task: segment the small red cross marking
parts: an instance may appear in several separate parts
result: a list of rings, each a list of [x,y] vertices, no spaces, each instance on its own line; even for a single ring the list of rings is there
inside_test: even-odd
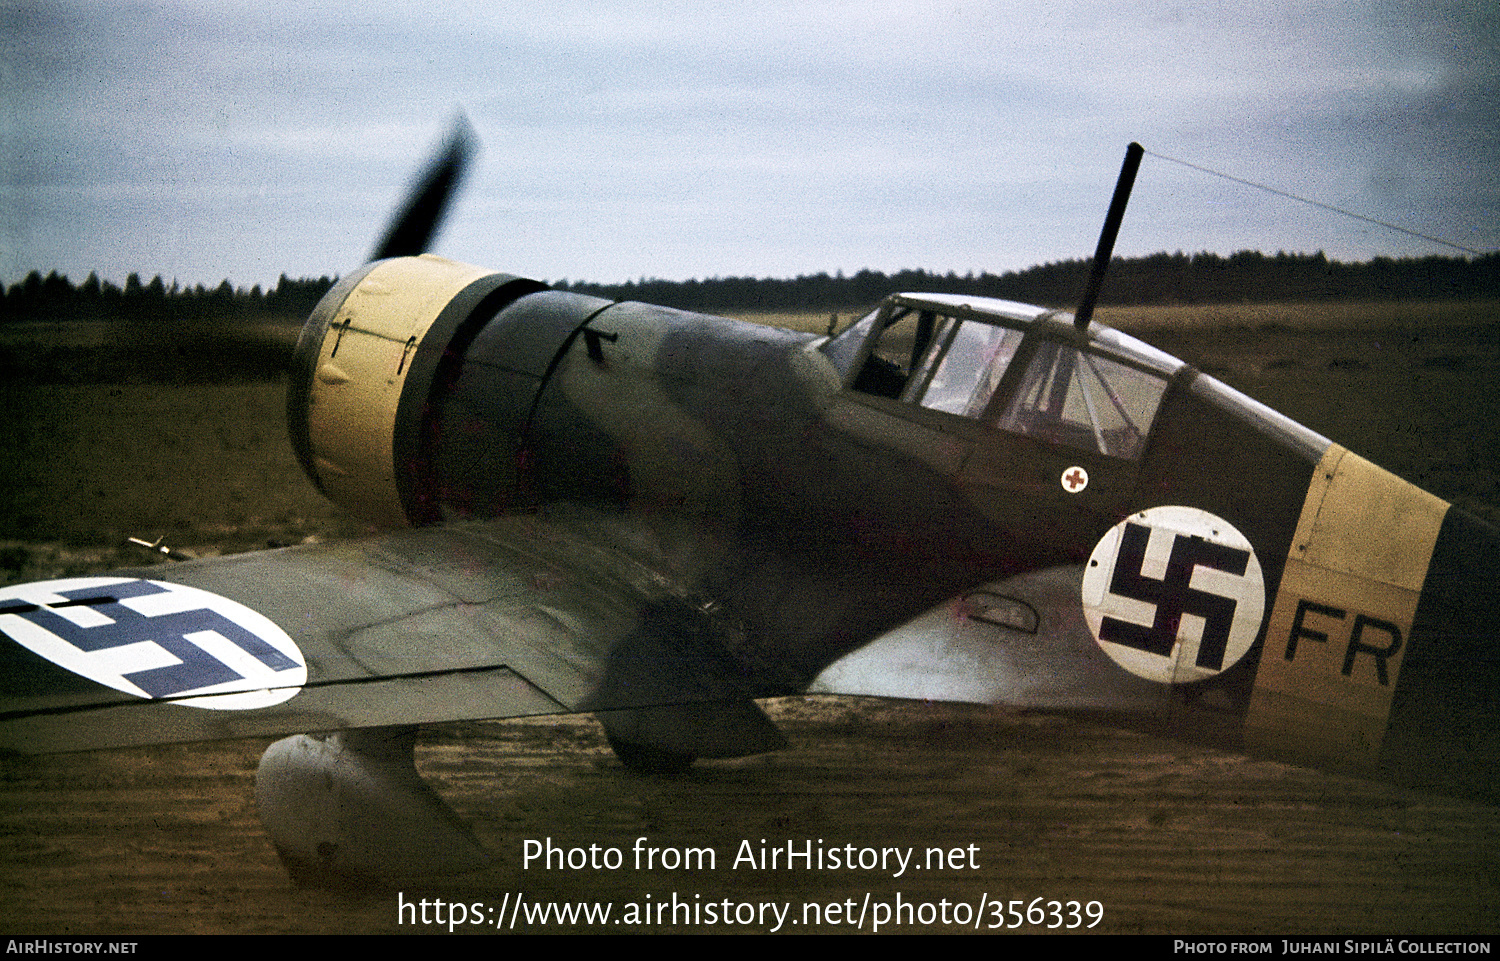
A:
[[[1061,482],[1064,489],[1070,493],[1076,493],[1083,490],[1087,486],[1089,478],[1087,472],[1080,467],[1072,467],[1062,475]]]

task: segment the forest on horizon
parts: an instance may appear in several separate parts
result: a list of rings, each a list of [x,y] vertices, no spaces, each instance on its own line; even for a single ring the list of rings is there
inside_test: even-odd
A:
[[[1358,264],[1335,261],[1322,254],[1239,252],[1231,255],[1168,253],[1113,259],[1100,296],[1100,304],[1124,305],[1476,299],[1500,297],[1500,252],[1474,257],[1375,258]],[[999,274],[904,270],[891,274],[865,269],[851,275],[819,273],[788,279],[734,277],[670,281],[647,277],[617,285],[563,280],[551,283],[552,288],[618,300],[635,300],[701,312],[844,310],[872,305],[891,292],[905,291],[994,297],[1054,307],[1072,307],[1083,287],[1091,261],[1077,258]],[[104,319],[264,320],[306,316],[337,279],[328,277],[292,279],[283,274],[274,288],[237,288],[226,279],[214,289],[167,284],[160,275],[146,282],[133,272],[123,288],[92,274],[79,285],[54,271],[45,276],[34,270],[22,281],[0,290],[0,323],[31,320]]]

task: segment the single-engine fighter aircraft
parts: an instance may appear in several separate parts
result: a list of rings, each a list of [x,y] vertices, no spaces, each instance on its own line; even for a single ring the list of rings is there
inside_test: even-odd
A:
[[[595,711],[625,765],[658,771],[783,745],[755,698],[814,691],[1094,709],[1182,737],[1408,783],[1493,795],[1500,750],[1494,720],[1500,533],[1164,352],[1089,320],[1092,292],[1077,316],[1001,300],[901,292],[832,338],[635,303],[615,303],[422,253],[464,164],[465,142],[455,139],[367,265],[339,281],[310,316],[296,351],[288,402],[291,439],[312,482],[344,508],[392,531],[368,541],[297,547],[0,589],[4,665],[0,748],[31,753],[310,731],[272,744],[262,760],[256,786],[261,817],[287,866],[299,880],[455,871],[484,864],[483,853],[412,766],[416,725],[458,720]],[[1101,275],[1130,183],[1123,173],[1095,266]]]

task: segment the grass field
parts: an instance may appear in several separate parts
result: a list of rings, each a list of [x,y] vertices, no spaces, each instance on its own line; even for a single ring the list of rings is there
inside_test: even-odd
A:
[[[1500,302],[1489,300],[1459,301],[1292,303],[1198,305],[1099,306],[1094,316],[1098,322],[1140,335],[1165,331],[1195,332],[1303,330],[1424,329],[1500,325]],[[826,333],[831,315],[840,330],[872,307],[852,307],[833,311],[729,312],[735,318],[806,332]]]
[[[111,332],[55,324],[0,330],[0,348],[10,367],[0,390],[0,413],[8,427],[0,461],[0,578],[13,581],[140,563],[146,556],[121,546],[126,537],[165,538],[169,544],[199,553],[241,550],[316,537],[346,537],[361,531],[312,488],[294,460],[284,424],[286,338],[257,344],[120,338]],[[1242,305],[1101,309],[1100,320],[1118,324],[1425,488],[1492,519],[1500,521],[1500,302],[1446,304]],[[828,327],[828,313],[745,314],[742,319],[820,332]],[[860,315],[839,310],[840,327]]]

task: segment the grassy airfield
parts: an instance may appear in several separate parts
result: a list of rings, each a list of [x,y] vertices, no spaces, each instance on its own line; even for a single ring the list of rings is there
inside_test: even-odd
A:
[[[169,545],[202,555],[361,533],[303,478],[287,441],[283,412],[290,323],[228,341],[195,331],[188,335],[60,323],[0,328],[0,414],[7,425],[0,479],[0,577],[8,582],[79,573],[146,561],[146,555],[121,546],[126,537],[165,538]],[[1099,309],[1098,320],[1137,334],[1425,488],[1494,520],[1500,520],[1500,489],[1494,469],[1500,462],[1500,302],[1178,306]],[[742,319],[820,333],[828,329],[829,312],[744,314]],[[860,316],[860,310],[836,311],[840,328]]]
[[[1468,327],[1500,324],[1500,302],[1479,300],[1465,301],[1190,304],[1152,305],[1120,307],[1099,306],[1094,320],[1148,339],[1155,333],[1254,330],[1270,333],[1281,329],[1333,331],[1337,330]],[[801,331],[826,333],[830,314],[837,316],[839,330],[871,308],[853,308],[836,311],[752,312],[733,314],[738,318]]]

